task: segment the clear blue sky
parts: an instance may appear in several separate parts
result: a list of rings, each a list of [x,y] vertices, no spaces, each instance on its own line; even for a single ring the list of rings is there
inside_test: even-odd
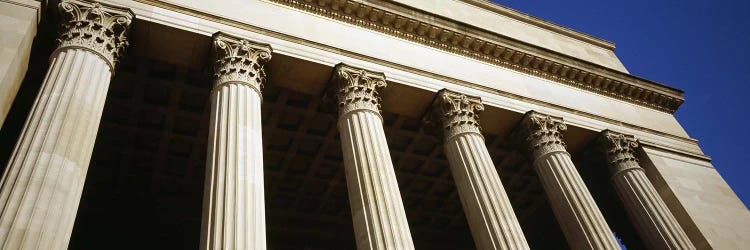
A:
[[[608,1],[582,0],[554,1],[544,0],[492,0],[497,3],[546,20],[614,42],[617,47],[615,51],[630,73],[684,90],[686,100],[675,115],[692,138],[697,139],[704,152],[713,158],[713,164],[747,206],[750,202],[750,164],[745,163],[750,155],[750,110],[750,61],[750,1],[689,0],[677,1],[653,0]]]

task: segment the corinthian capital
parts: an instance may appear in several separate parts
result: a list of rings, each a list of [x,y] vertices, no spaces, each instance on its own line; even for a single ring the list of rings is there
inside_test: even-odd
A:
[[[213,35],[213,50],[214,66],[215,88],[225,84],[240,84],[250,87],[261,95],[261,91],[266,77],[264,69],[262,64],[270,60],[272,52],[270,45],[253,42],[248,40],[228,35],[222,32],[218,32]]]
[[[551,116],[533,111],[529,111],[525,115],[520,124],[520,133],[523,142],[526,146],[533,160],[537,159],[542,156],[554,152],[567,152],[565,143],[563,139],[562,134],[567,128],[563,122],[562,118]]]
[[[379,72],[375,72],[353,67],[342,63],[335,66],[332,80],[336,93],[338,111],[340,116],[356,110],[368,110],[380,114],[380,100],[379,91],[386,87],[385,75]]]
[[[440,131],[446,141],[457,135],[465,133],[474,133],[481,134],[480,119],[480,113],[485,109],[479,97],[469,96],[456,92],[445,89],[439,91],[432,105],[432,109],[426,122],[431,122],[442,125]]]
[[[606,155],[612,174],[616,174],[625,170],[636,168],[640,168],[635,152],[639,145],[634,136],[622,134],[608,130],[604,130],[597,140],[602,150],[606,152]]]
[[[61,19],[61,30],[57,40],[58,44],[57,52],[70,47],[87,49],[101,56],[109,65],[113,72],[119,58],[128,44],[127,35],[132,21],[135,16],[132,11],[126,8],[104,5],[97,2],[93,2],[78,0],[62,0],[58,5],[58,9]]]

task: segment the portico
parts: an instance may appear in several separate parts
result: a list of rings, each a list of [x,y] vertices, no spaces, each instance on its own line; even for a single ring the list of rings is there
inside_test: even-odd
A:
[[[695,164],[709,164],[694,140],[688,137],[671,114],[683,100],[681,91],[632,76],[612,63],[607,70],[576,61],[597,60],[583,56],[577,59],[553,51],[545,55],[532,48],[521,51],[515,42],[485,40],[477,33],[459,34],[418,22],[420,17],[396,16],[402,7],[336,1],[314,5],[275,1],[250,1],[247,8],[267,8],[259,16],[290,11],[288,18],[307,18],[327,29],[349,31],[350,38],[332,35],[316,37],[301,30],[278,31],[261,18],[242,25],[210,15],[212,6],[156,4],[131,1],[63,1],[55,6],[63,26],[48,65],[29,66],[48,73],[30,111],[14,113],[27,121],[18,134],[0,186],[2,209],[0,216],[0,245],[16,248],[42,248],[92,247],[91,237],[120,242],[121,235],[105,235],[96,225],[118,213],[105,228],[131,233],[143,230],[145,236],[121,247],[152,240],[157,248],[193,248],[199,244],[202,249],[330,248],[387,249],[525,249],[568,245],[572,249],[618,249],[617,237],[627,244],[684,249],[703,248],[715,242],[673,182],[662,158],[667,154]],[[583,178],[580,170],[593,167],[612,171],[606,186]],[[583,151],[593,148],[604,161],[576,161]],[[319,11],[335,22],[308,14],[327,7],[350,19]],[[615,190],[617,197],[601,198],[590,194],[598,189]],[[588,37],[591,46],[606,50],[608,42]],[[385,30],[374,41],[362,30]],[[603,212],[597,204],[613,202],[622,204]],[[364,27],[353,27],[358,17],[373,22]],[[378,42],[360,48],[357,39]],[[612,219],[626,213],[630,223]]]

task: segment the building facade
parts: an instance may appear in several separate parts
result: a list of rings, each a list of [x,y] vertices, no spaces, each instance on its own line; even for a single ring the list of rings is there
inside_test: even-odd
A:
[[[177,0],[1,0],[2,59],[0,70],[0,141],[5,169],[0,184],[0,244],[6,249],[530,249],[636,249],[741,249],[750,243],[750,213],[673,115],[684,100],[683,91],[630,74],[614,53],[614,44],[483,0],[233,0],[211,1]]]

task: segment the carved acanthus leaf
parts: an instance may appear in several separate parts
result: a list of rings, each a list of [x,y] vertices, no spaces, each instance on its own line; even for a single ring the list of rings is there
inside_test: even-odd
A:
[[[332,83],[336,92],[337,106],[340,116],[356,110],[369,110],[374,112],[380,114],[380,104],[381,100],[379,95],[379,91],[386,87],[385,75],[382,73],[369,71],[340,63],[335,67],[332,79]]]
[[[129,9],[104,5],[96,2],[92,2],[77,0],[63,0],[58,5],[58,9],[61,19],[61,30],[57,40],[58,46],[56,52],[66,48],[74,47],[87,49],[96,53],[106,60],[113,72],[115,66],[128,44],[127,35],[132,21],[135,16]]]
[[[428,122],[432,122],[441,125],[441,131],[444,139],[447,140],[457,135],[465,133],[476,133],[481,135],[480,113],[485,109],[479,97],[469,96],[456,92],[445,89],[439,91],[435,100],[432,106],[432,110],[429,115]]]
[[[554,117],[533,111],[529,111],[522,120],[520,126],[520,132],[523,142],[526,146],[533,160],[553,152],[566,152],[566,145],[563,139],[562,134],[567,128],[563,122],[562,118]]]
[[[228,35],[224,33],[219,32],[213,35],[213,48],[215,88],[230,83],[246,85],[254,89],[260,96],[266,77],[263,64],[271,59],[272,51],[270,45],[266,44],[257,43],[244,39]]]
[[[639,169],[640,167],[635,152],[639,145],[635,137],[631,135],[626,135],[608,130],[604,130],[598,138],[598,142],[602,150],[606,152],[606,156],[610,167],[610,172],[616,174],[629,169]]]

